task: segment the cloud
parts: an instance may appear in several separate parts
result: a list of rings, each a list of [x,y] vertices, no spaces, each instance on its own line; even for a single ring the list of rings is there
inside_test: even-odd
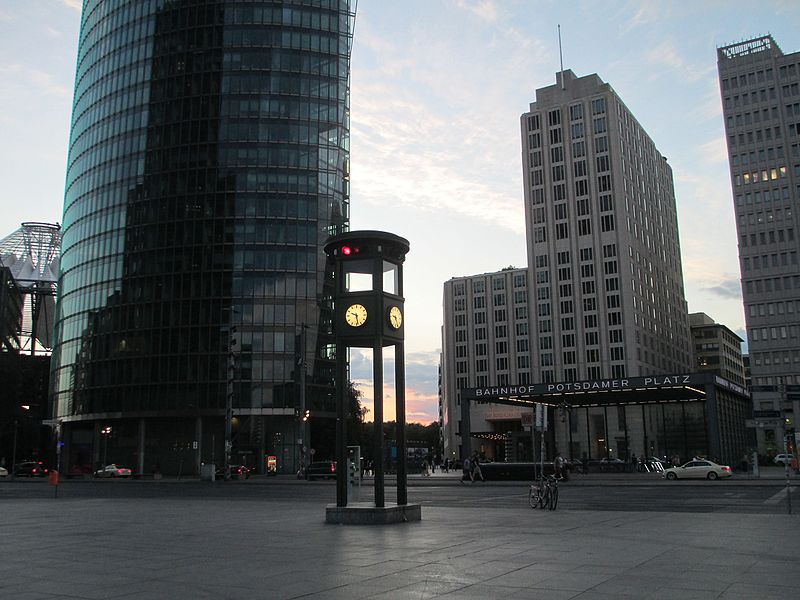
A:
[[[718,281],[715,285],[704,287],[703,289],[713,294],[723,298],[736,300],[742,298],[740,281],[738,276],[729,276],[729,278]]]
[[[82,9],[82,0],[59,0],[61,4],[76,11],[80,12]]]
[[[458,8],[468,11],[480,19],[489,23],[495,23],[499,17],[499,12],[496,3],[491,0],[456,0],[455,3]]]
[[[406,376],[405,396],[407,421],[427,423],[438,420],[438,370],[439,350],[408,353],[405,358]],[[374,415],[373,372],[371,350],[353,348],[350,353],[350,371],[352,380],[362,394],[362,405],[368,409],[366,420],[372,420]],[[395,420],[394,368],[394,361],[391,351],[387,351],[384,357],[384,421]]]
[[[632,4],[638,7],[636,11],[626,24],[625,29],[630,29],[644,25],[655,23],[663,19],[668,8],[667,3],[646,0],[642,1],[640,0]]]
[[[701,160],[706,164],[712,165],[721,164],[728,166],[728,154],[725,136],[719,136],[701,145],[697,148],[701,156]]]
[[[71,89],[64,85],[57,83],[51,73],[36,69],[29,69],[18,63],[12,63],[10,64],[0,65],[0,76],[4,76],[4,80],[6,83],[6,90],[3,92],[8,92],[12,88],[17,88],[17,93],[21,93],[25,91],[30,92],[29,86],[45,94],[62,98],[70,98],[72,93]]]
[[[652,47],[644,56],[645,61],[654,66],[671,72],[671,76],[678,76],[685,81],[692,82],[715,76],[716,70],[714,65],[706,63],[694,64],[687,62],[672,40],[668,39]],[[657,77],[658,73],[653,71],[653,77]]]

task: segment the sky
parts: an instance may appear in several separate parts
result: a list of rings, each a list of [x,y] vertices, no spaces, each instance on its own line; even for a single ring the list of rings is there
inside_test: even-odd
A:
[[[770,32],[786,54],[800,50],[800,3],[795,0],[723,1],[415,0],[361,0],[358,4],[351,68],[351,230],[378,229],[408,238],[411,248],[405,264],[406,394],[407,420],[426,423],[437,419],[437,372],[441,343],[443,283],[450,278],[525,266],[525,237],[519,117],[535,99],[535,89],[554,84],[560,66],[557,27],[561,25],[564,67],[579,76],[595,73],[612,86],[669,161],[674,174],[686,296],[690,312],[704,312],[744,337],[735,227],[716,66],[716,47]],[[60,222],[81,4],[79,0],[0,0],[0,176],[4,184],[0,202],[0,240],[26,221]],[[371,356],[353,349],[350,368],[371,409]],[[385,390],[385,419],[394,418],[392,389]],[[393,368],[389,359],[385,365],[388,386]]]

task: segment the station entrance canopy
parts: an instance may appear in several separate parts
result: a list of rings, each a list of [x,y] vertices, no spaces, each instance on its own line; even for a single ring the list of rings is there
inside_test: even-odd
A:
[[[524,385],[511,385],[461,389],[461,400],[482,401],[519,406],[531,406],[537,403],[555,405],[566,403],[574,406],[599,405],[610,403],[650,403],[662,401],[684,401],[705,399],[708,385],[718,385],[744,396],[748,395],[745,389],[711,373],[695,373],[691,374],[661,375],[656,376],[590,380],[571,382],[558,382]]]
[[[461,411],[461,431],[466,433],[462,438],[462,452],[471,453],[470,434],[470,404],[475,403],[499,404],[533,408],[537,403],[571,408],[682,403],[703,401],[710,450],[719,455],[727,454],[725,439],[729,434],[724,423],[730,419],[720,419],[720,413],[726,414],[732,402],[750,404],[750,396],[746,389],[713,373],[705,372],[607,379],[465,388],[460,389]],[[740,420],[744,432],[744,418],[752,410],[743,404],[735,409],[737,427]],[[737,431],[734,437],[745,436]]]

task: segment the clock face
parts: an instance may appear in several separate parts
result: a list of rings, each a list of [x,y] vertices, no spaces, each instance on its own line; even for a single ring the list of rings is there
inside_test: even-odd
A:
[[[353,304],[346,309],[345,318],[347,324],[353,327],[360,327],[367,321],[367,310],[362,304]]]
[[[403,319],[402,313],[399,307],[393,306],[388,313],[390,326],[395,329],[400,329]]]

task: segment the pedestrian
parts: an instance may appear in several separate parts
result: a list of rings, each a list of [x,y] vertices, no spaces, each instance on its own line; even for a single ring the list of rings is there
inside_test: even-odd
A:
[[[564,464],[564,460],[560,453],[557,454],[554,460],[554,473],[556,478],[562,478],[563,476]]]
[[[635,472],[636,471],[637,463],[637,458],[634,452],[633,454],[632,452],[630,460],[631,468],[631,472]]]
[[[481,471],[479,458],[477,452],[475,452],[472,457],[470,473],[471,479],[474,484],[475,479],[479,477],[482,482],[485,481]]]
[[[469,458],[464,458],[462,465],[462,476],[461,480],[462,485],[467,479],[471,479],[470,475],[471,471],[471,466]]]
[[[588,456],[586,452],[584,452],[583,451],[581,460],[582,462],[582,473],[584,474],[588,474]]]

